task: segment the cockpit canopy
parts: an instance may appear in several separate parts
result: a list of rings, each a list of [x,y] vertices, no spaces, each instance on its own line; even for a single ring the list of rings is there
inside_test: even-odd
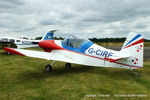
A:
[[[89,40],[85,38],[78,36],[70,36],[70,37],[65,39],[65,41],[64,39],[62,44],[64,48],[73,49],[86,49],[94,43]]]

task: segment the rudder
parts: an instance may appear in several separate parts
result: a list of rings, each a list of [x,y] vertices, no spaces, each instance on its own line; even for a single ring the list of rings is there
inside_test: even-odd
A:
[[[144,40],[143,36],[140,34],[131,32],[131,34],[130,32],[121,50],[121,54],[122,53],[125,55],[129,55],[130,56],[130,60],[129,64],[132,66],[143,67],[143,54]]]

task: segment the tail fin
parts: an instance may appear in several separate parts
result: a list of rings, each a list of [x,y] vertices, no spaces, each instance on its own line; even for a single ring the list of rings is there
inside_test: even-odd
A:
[[[143,54],[144,40],[143,36],[140,34],[134,33],[133,32],[129,33],[129,34],[120,52],[126,55],[129,55],[131,59],[130,58],[129,64],[132,66],[143,67]]]
[[[48,32],[43,36],[42,40],[52,40],[53,38],[54,32],[58,31],[57,30],[53,30]]]

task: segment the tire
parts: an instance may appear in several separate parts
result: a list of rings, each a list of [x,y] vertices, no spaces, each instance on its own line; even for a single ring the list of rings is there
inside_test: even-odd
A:
[[[11,43],[8,43],[7,46],[9,48],[11,48]],[[9,52],[8,52],[7,51],[8,55],[12,54]]]
[[[48,71],[52,71],[52,66],[48,64],[48,65],[45,66],[45,70]]]
[[[11,43],[9,43],[8,42],[7,47],[11,48]]]
[[[71,64],[70,63],[66,63],[65,67],[68,69],[72,68],[71,67]]]

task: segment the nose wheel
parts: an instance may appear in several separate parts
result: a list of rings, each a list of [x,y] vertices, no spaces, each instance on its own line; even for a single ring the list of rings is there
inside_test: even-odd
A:
[[[48,71],[52,71],[52,66],[49,64],[45,66],[45,70]]]

